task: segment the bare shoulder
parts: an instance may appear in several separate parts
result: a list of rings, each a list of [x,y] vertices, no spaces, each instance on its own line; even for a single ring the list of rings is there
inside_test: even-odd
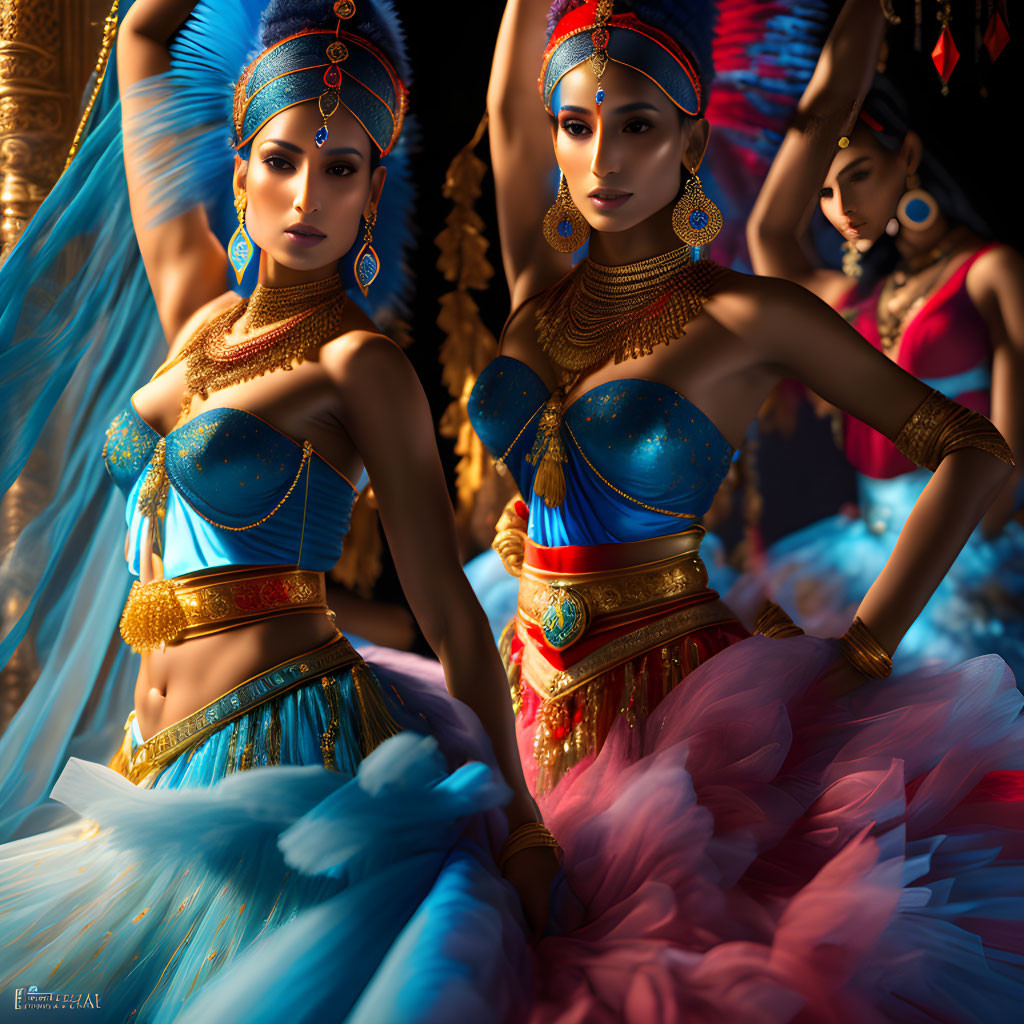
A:
[[[409,359],[397,343],[371,326],[354,328],[341,334],[321,347],[319,355],[320,365],[336,387],[348,391],[377,391],[382,388],[400,386],[410,378],[417,379]]]
[[[742,337],[759,334],[775,317],[797,315],[822,303],[803,287],[786,279],[747,274],[723,267],[715,293],[707,301],[705,308],[707,313],[730,331]]]
[[[240,301],[239,295],[233,291],[228,290],[203,305],[192,314],[184,323],[171,343],[169,350],[169,358],[173,358],[201,327],[215,317],[225,312]]]
[[[1020,289],[1024,286],[1024,257],[1016,249],[1004,244],[998,244],[981,254],[975,261],[968,271],[966,284],[969,292],[973,297],[979,298],[1009,287]]]

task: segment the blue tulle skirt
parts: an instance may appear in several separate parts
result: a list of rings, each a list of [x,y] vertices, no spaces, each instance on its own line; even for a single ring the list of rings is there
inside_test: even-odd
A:
[[[474,717],[444,692],[439,669],[421,658],[370,651],[387,710],[402,731],[361,757],[359,717],[349,701],[337,702],[320,679],[268,701],[217,729],[165,767],[146,789],[107,767],[75,759],[69,762],[51,795],[81,816],[76,823],[0,847],[0,1020],[13,1011],[16,989],[95,996],[101,1005],[90,1021],[502,1021],[523,1011],[531,976],[518,901],[493,864],[492,843],[500,840],[507,789],[495,770],[487,741]],[[129,749],[142,739],[129,725]]]
[[[742,577],[728,593],[726,601],[748,623],[766,596],[781,605],[809,634],[839,636],[848,628],[858,605],[892,553],[898,534],[931,474],[922,470],[887,480],[858,477],[860,516],[838,514],[817,522],[781,540],[768,550],[763,571]],[[904,638],[894,658],[895,671],[904,672],[929,663],[951,665],[984,654],[997,653],[1007,662],[1018,681],[1024,680],[1024,527],[1012,519],[995,540],[989,541],[976,531]]]

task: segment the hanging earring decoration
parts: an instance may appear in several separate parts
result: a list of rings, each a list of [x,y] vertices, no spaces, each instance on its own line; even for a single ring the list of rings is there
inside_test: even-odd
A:
[[[314,136],[316,146],[321,149],[329,137],[327,122],[341,104],[340,91],[343,76],[340,64],[349,57],[348,47],[339,37],[327,47],[326,55],[330,63],[324,72],[324,82],[325,90],[318,99],[318,104],[323,123]],[[339,18],[335,35],[340,35],[341,22],[353,18],[356,12],[354,0],[338,0],[334,5],[334,14]]]
[[[984,32],[983,42],[992,63],[996,61],[1010,40],[1009,34],[1005,24],[998,10],[994,10]]]
[[[613,0],[599,0],[595,14],[595,26],[591,36],[591,40],[594,50],[589,59],[591,68],[597,79],[597,87],[595,95],[595,103],[599,108],[605,99],[605,91],[602,86],[601,80],[606,69],[608,61],[607,49],[609,41],[609,35],[607,24],[613,12]]]
[[[899,234],[900,226],[900,221],[895,217],[890,218],[885,227],[885,234],[889,237],[894,238]]]
[[[860,280],[863,274],[863,269],[861,265],[861,254],[851,239],[847,239],[842,246],[842,271],[844,275],[854,280]]]
[[[899,222],[905,229],[925,230],[931,227],[938,218],[940,210],[935,198],[928,192],[920,187],[920,179],[915,173],[907,177],[907,190],[899,201],[896,215]]]
[[[931,57],[942,82],[942,94],[947,95],[949,91],[948,81],[959,59],[960,55],[948,23],[952,20],[952,6],[950,0],[938,0],[940,8],[937,17],[942,27],[939,37],[931,53]]]
[[[376,207],[374,207],[369,218],[365,223],[364,242],[355,260],[354,269],[355,280],[365,298],[368,294],[369,289],[380,272],[380,263],[379,258],[372,244],[372,233],[377,217]]]
[[[678,237],[686,244],[695,248],[704,246],[713,241],[723,227],[723,219],[719,208],[703,192],[699,176],[693,172],[686,185],[682,196],[674,207],[672,218],[672,226]]]
[[[543,223],[543,235],[548,244],[558,252],[571,253],[579,249],[589,238],[590,226],[582,214],[572,201],[564,174],[561,177],[555,202],[546,213]]]
[[[255,248],[245,226],[245,214],[247,206],[247,192],[241,188],[236,196],[235,205],[238,217],[238,227],[230,239],[228,250],[229,260],[235,272],[237,283],[241,284],[246,270],[252,258]]]

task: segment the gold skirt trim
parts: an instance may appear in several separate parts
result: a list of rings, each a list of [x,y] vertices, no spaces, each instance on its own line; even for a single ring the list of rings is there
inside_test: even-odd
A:
[[[633,631],[617,637],[587,654],[570,667],[558,670],[546,659],[521,623],[516,620],[517,633],[523,645],[521,679],[547,701],[563,698],[602,674],[652,649],[678,639],[688,633],[704,627],[735,620],[735,616],[715,595],[713,599],[681,609],[650,622]]]
[[[378,687],[368,669],[364,680],[362,659],[341,634],[326,645],[244,681],[210,703],[162,730],[133,749],[130,726],[135,712],[128,717],[124,744],[108,765],[137,785],[146,786],[173,760],[220,728],[274,698],[331,673],[350,669],[361,672],[357,687],[360,718],[363,722],[368,746],[372,747],[400,730],[383,703]],[[373,681],[373,694],[368,681]]]

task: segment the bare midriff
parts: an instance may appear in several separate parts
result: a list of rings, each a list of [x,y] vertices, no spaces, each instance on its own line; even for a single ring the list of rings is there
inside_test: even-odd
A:
[[[332,621],[324,611],[310,611],[282,615],[207,636],[196,637],[144,655],[135,690],[136,719],[143,738],[147,739],[168,726],[210,703],[247,679],[329,642],[338,632]]]

